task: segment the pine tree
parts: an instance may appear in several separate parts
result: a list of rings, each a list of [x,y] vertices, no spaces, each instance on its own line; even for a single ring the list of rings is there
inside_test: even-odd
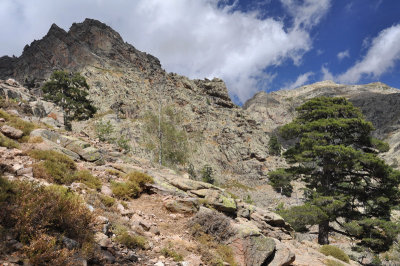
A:
[[[64,125],[67,130],[71,130],[71,120],[83,120],[91,117],[96,113],[96,109],[88,99],[87,99],[89,87],[85,78],[78,73],[68,73],[64,71],[55,71],[51,76],[49,81],[44,84],[42,88],[46,99],[58,105],[63,109],[64,115]]]
[[[287,162],[292,163],[292,167],[285,170],[295,178],[300,178],[305,182],[306,188],[305,194],[306,200],[305,204],[282,212],[291,222],[304,227],[305,223],[319,225],[318,244],[329,244],[329,235],[332,231],[360,239],[360,243],[377,251],[387,250],[399,231],[399,227],[390,221],[390,214],[391,208],[399,203],[399,194],[400,172],[392,169],[381,159],[377,155],[379,147],[386,147],[382,142],[371,137],[370,133],[374,128],[370,122],[365,121],[360,110],[343,98],[318,97],[311,100],[297,108],[298,115],[295,120],[281,128],[281,134],[284,138],[294,140],[295,144],[284,153]],[[334,222],[342,229],[338,230],[331,226]],[[287,181],[286,186],[291,184]]]

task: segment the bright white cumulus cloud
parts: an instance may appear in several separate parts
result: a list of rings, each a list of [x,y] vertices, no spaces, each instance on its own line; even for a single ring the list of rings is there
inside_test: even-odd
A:
[[[368,49],[364,57],[343,73],[334,78],[341,83],[357,83],[364,77],[378,78],[383,74],[391,70],[400,59],[400,23],[383,30],[372,40]]]
[[[248,12],[234,11],[233,6],[218,7],[219,0],[137,0],[133,1],[123,0],[73,0],[65,1],[43,0],[0,0],[0,23],[8,27],[0,27],[0,35],[3,36],[0,48],[2,54],[20,54],[25,44],[44,36],[53,22],[67,30],[73,22],[82,22],[86,17],[97,19],[109,25],[119,32],[124,39],[139,49],[157,56],[166,70],[194,78],[206,78],[220,77],[226,81],[230,94],[242,102],[252,96],[262,86],[268,85],[276,74],[265,70],[269,67],[277,66],[289,60],[297,65],[301,63],[302,55],[313,47],[309,32],[310,28],[318,23],[321,18],[329,9],[330,0],[305,0],[301,3],[293,0],[280,0],[293,18],[293,25],[285,25],[281,20],[273,18],[261,18],[256,11]]]

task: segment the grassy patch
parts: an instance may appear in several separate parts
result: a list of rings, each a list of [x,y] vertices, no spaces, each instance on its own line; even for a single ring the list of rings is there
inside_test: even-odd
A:
[[[115,240],[121,244],[122,244],[131,249],[136,248],[146,249],[147,245],[147,240],[143,237],[138,235],[134,235],[130,234],[126,228],[122,226],[116,226],[113,231],[116,235]]]
[[[183,256],[177,252],[173,249],[172,244],[171,244],[167,246],[169,247],[163,247],[165,248],[161,249],[161,254],[165,256],[165,257],[169,257],[173,259],[176,263],[177,262],[183,261]]]
[[[15,141],[5,136],[1,133],[0,134],[0,146],[8,148],[19,148],[19,146],[18,142]]]
[[[30,132],[36,128],[35,124],[25,121],[14,115],[8,113],[1,109],[0,110],[0,118],[4,118],[6,120],[6,124],[10,126],[20,130],[23,132],[24,136],[29,136]]]
[[[125,200],[132,198],[138,197],[143,191],[145,188],[147,183],[154,183],[154,182],[153,178],[146,174],[139,172],[134,172],[130,173],[125,176],[126,182],[117,182],[111,181],[111,188],[114,195],[118,198]]]
[[[106,169],[106,173],[108,173],[110,175],[118,177],[122,177],[121,178],[125,176],[126,175],[122,172],[118,170],[110,169]]]
[[[31,150],[27,152],[30,157],[41,161],[33,165],[33,173],[35,178],[40,178],[59,184],[69,184],[76,180],[75,174],[76,170],[76,166],[74,161],[67,156],[58,152],[50,150]]]
[[[34,137],[30,137],[28,141],[28,143],[42,143],[44,141],[42,137],[40,136],[36,136]]]
[[[345,265],[341,263],[334,260],[328,259],[327,258],[324,262],[326,266],[345,266]]]
[[[90,171],[86,170],[76,171],[75,177],[76,181],[80,182],[84,184],[90,188],[98,190],[101,189],[102,183],[99,178],[93,176]]]
[[[349,256],[343,251],[339,248],[335,246],[329,245],[323,245],[320,249],[319,251],[323,254],[327,256],[331,256],[347,263],[349,262]]]
[[[109,208],[113,206],[115,204],[116,200],[114,198],[104,195],[99,195],[100,200],[104,206],[108,207]]]

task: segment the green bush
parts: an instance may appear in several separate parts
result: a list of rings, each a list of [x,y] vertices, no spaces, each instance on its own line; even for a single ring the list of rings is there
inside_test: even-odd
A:
[[[138,196],[140,190],[136,182],[119,182],[111,181],[111,188],[114,196],[120,199],[127,200],[131,198],[134,198]]]
[[[50,150],[31,150],[26,153],[30,156],[35,159],[36,159],[41,161],[33,165],[33,173],[35,178],[40,178],[59,184],[70,184],[76,180],[75,171],[76,173],[76,166],[74,161],[67,156],[58,152]]]
[[[114,131],[114,128],[109,120],[107,123],[103,122],[104,121],[100,121],[95,124],[95,128],[96,134],[100,141],[107,142],[113,141],[114,140],[111,136]]]
[[[181,126],[182,115],[173,108],[171,107],[163,108],[162,114],[148,113],[144,116],[143,121],[144,133],[143,138],[146,148],[153,152],[155,160],[158,161],[160,153],[161,153],[162,164],[168,166],[182,165],[186,164],[190,154],[188,139],[186,132]]]
[[[210,184],[214,184],[215,180],[213,176],[213,170],[211,166],[207,165],[206,165],[202,168],[201,173],[202,181]]]
[[[104,206],[108,207],[112,207],[115,203],[117,201],[113,198],[105,195],[100,194],[99,196],[101,201],[104,205]]]
[[[57,242],[57,238],[43,233],[34,238],[28,246],[24,248],[24,249],[31,265],[69,265],[74,262],[72,262],[73,252],[65,248],[61,248]]]
[[[183,256],[175,251],[172,247],[172,245],[167,246],[169,247],[163,247],[165,248],[161,249],[161,254],[165,256],[165,257],[169,257],[173,259],[176,263],[177,262],[183,261]]]
[[[82,171],[77,171],[74,177],[75,177],[75,180],[80,182],[84,184],[90,188],[98,190],[101,189],[102,183],[99,179],[99,178],[93,176],[90,171],[86,170],[80,170]]]
[[[343,251],[339,248],[335,246],[329,245],[324,245],[320,248],[320,252],[325,255],[327,256],[331,256],[347,263],[350,261],[349,256]]]
[[[152,177],[146,174],[141,172],[135,171],[136,172],[131,172],[127,174],[125,178],[130,182],[134,182],[138,184],[139,186],[139,187],[143,188],[145,184],[150,183],[154,183],[154,181]]]
[[[139,196],[143,191],[146,186],[147,183],[154,183],[154,182],[153,178],[146,174],[139,172],[131,172],[125,176],[126,182],[116,182],[112,181],[111,184],[111,188],[114,195],[118,198],[126,200],[130,198],[134,198]]]
[[[136,248],[146,249],[147,245],[147,240],[143,237],[138,235],[134,235],[130,234],[126,228],[122,226],[115,226],[113,230],[113,231],[116,235],[116,236],[115,240],[119,243],[125,245],[126,247],[131,249]]]
[[[0,118],[4,118],[6,120],[6,124],[22,131],[24,137],[28,137],[30,135],[31,131],[35,129],[37,127],[33,123],[25,121],[18,117],[14,115],[8,113],[1,109],[0,110]]]
[[[19,148],[19,144],[15,141],[5,136],[1,133],[0,134],[0,146],[8,148]]]
[[[117,139],[116,143],[118,146],[118,147],[127,152],[129,152],[131,150],[131,146],[129,144],[129,139],[128,139],[124,137],[121,137]]]
[[[319,208],[315,206],[307,204],[300,206],[295,206],[291,208],[287,209],[281,209],[276,212],[283,217],[285,221],[289,223],[296,231],[301,232],[307,232],[308,230],[307,225],[313,224],[317,224],[327,218],[326,214]]]
[[[268,150],[271,155],[273,155],[277,156],[281,155],[281,144],[279,142],[277,137],[275,136],[271,136],[268,145]]]
[[[272,171],[268,173],[269,184],[274,188],[274,190],[288,197],[290,197],[293,190],[293,188],[291,184],[291,180],[293,179],[293,175],[284,169],[283,168],[279,168],[278,170]]]

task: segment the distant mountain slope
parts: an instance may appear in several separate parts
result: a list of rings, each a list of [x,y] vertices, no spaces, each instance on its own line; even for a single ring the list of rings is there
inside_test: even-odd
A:
[[[398,153],[400,138],[400,91],[385,84],[379,82],[363,85],[347,85],[337,84],[331,81],[323,81],[291,90],[282,90],[270,93],[260,92],[250,99],[244,104],[244,109],[247,110],[256,121],[263,124],[272,130],[291,121],[295,115],[295,108],[309,99],[318,96],[344,97],[350,100],[353,104],[361,109],[367,120],[371,121],[376,129],[373,135],[390,143],[391,149],[388,153],[384,155],[388,162],[396,164],[400,157],[400,153]]]

